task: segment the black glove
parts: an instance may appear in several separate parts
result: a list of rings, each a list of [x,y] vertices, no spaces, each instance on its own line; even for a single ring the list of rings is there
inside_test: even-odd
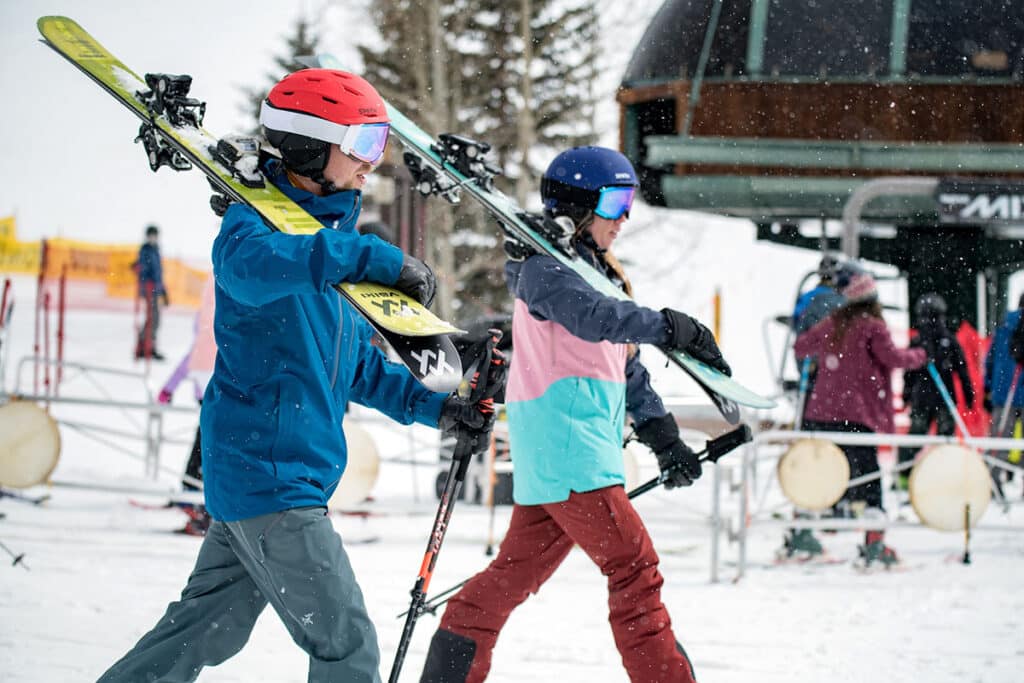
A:
[[[491,337],[475,344],[467,352],[466,363],[486,363],[486,368],[477,367],[469,383],[468,396],[460,396],[457,391],[448,396],[443,403],[438,426],[445,434],[470,438],[472,452],[476,453],[484,449],[489,443],[495,413],[494,404],[495,398],[503,395],[508,373],[507,357],[495,347],[501,337],[500,331],[489,330]]]
[[[669,414],[661,417],[652,419],[636,427],[636,437],[655,453],[661,472],[669,474],[665,484],[667,489],[691,485],[702,473],[702,466],[696,454],[680,440],[678,427],[673,416]]]
[[[472,402],[453,393],[446,398],[442,406],[438,427],[446,436],[468,439],[471,453],[479,453],[486,449],[489,445],[491,433],[495,419],[492,401],[482,402]]]
[[[396,289],[412,297],[425,306],[429,306],[433,300],[436,289],[436,279],[433,272],[425,263],[414,257],[406,254],[403,259],[402,266],[398,277],[392,286]]]
[[[665,316],[670,332],[670,337],[664,348],[668,350],[681,350],[727,375],[731,377],[731,368],[726,362],[710,330],[695,319],[681,312],[665,308],[660,311]]]
[[[162,304],[165,307],[169,306],[169,298],[167,293],[166,292],[161,295]]]
[[[986,412],[991,413],[993,412],[994,406],[992,400],[992,396],[990,391],[985,391],[983,398],[983,407]]]

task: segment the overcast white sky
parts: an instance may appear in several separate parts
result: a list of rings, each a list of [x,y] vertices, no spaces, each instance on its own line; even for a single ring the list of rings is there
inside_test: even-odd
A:
[[[320,17],[324,48],[346,61],[358,63],[351,42],[372,40],[373,27],[366,25],[359,8],[364,0],[252,0],[230,2],[189,0],[166,2],[110,0],[0,0],[0,197],[0,217],[14,212],[22,239],[59,236],[96,241],[135,243],[149,221],[161,225],[164,254],[205,262],[218,222],[208,207],[209,189],[200,172],[176,173],[165,168],[155,175],[149,171],[141,145],[131,143],[138,129],[136,118],[74,69],[69,63],[39,42],[36,21],[42,15],[61,14],[76,20],[135,72],[187,73],[194,77],[192,94],[208,103],[205,128],[222,136],[245,124],[240,87],[264,86],[275,55],[284,54],[284,41],[301,12]],[[639,36],[662,0],[635,0],[631,3],[606,2],[604,16],[607,71],[599,87],[607,92],[599,121],[609,131],[604,144],[616,144],[617,113],[612,94]]]

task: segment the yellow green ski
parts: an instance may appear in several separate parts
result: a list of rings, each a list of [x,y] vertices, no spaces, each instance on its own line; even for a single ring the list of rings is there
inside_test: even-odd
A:
[[[176,170],[187,170],[194,165],[204,172],[220,195],[213,200],[215,210],[235,201],[247,204],[257,212],[271,228],[288,234],[309,234],[324,228],[320,223],[269,182],[265,182],[255,165],[258,149],[250,138],[217,138],[201,127],[205,104],[187,96],[192,77],[148,73],[144,79],[128,68],[71,18],[47,15],[36,22],[45,42],[136,115],[143,122],[138,138],[145,146],[150,166],[154,171],[166,164]],[[412,372],[428,387],[439,391],[453,391],[461,375],[461,362],[448,334],[462,332],[410,297],[383,285],[365,283],[341,283],[335,287],[392,345]]]

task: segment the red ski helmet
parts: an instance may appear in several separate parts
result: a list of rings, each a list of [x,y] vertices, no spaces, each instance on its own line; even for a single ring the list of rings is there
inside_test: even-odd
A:
[[[288,74],[273,87],[261,106],[260,119],[269,142],[280,151],[285,165],[294,172],[310,177],[320,174],[326,166],[331,144],[338,144],[344,153],[369,163],[377,163],[383,155],[389,129],[389,121],[385,104],[378,92],[364,79],[354,74],[334,69],[310,68]]]

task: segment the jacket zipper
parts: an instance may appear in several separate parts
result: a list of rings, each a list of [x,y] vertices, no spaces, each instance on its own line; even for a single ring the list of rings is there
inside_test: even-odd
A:
[[[344,324],[344,317],[345,313],[340,293],[336,292],[336,295],[338,303],[339,317],[338,330],[336,336],[335,346],[334,365],[331,377],[331,389],[334,390],[337,379],[340,363],[340,354],[341,342],[343,334]]]

